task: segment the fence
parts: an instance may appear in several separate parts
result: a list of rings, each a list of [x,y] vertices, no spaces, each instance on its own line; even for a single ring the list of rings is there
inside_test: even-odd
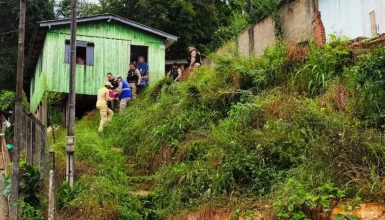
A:
[[[0,136],[0,140],[1,154],[0,156],[2,156],[2,164],[0,165],[4,166],[0,168],[3,168],[5,171],[5,173],[9,173],[10,171],[10,169],[8,165],[10,162],[10,158],[8,152],[8,150],[6,146],[5,136],[1,135]]]
[[[38,168],[40,174],[40,178],[43,182],[44,186],[48,179],[48,171],[49,167],[45,164],[48,159],[48,144],[46,130],[45,126],[36,118],[33,114],[23,110],[21,116],[21,131],[19,143],[20,159],[25,161],[28,165]],[[10,160],[9,153],[13,156],[12,151],[8,153],[8,148],[7,150],[5,136],[1,134],[0,139],[0,145],[2,153],[3,160],[1,162],[3,162],[6,173],[12,172],[9,169],[8,164]],[[18,213],[17,208],[12,212],[10,208],[9,213],[9,217],[12,219],[17,219]],[[51,185],[54,186],[54,176],[52,171],[50,186],[50,192],[49,193],[54,195],[54,189]],[[12,183],[12,189],[15,187],[13,186],[20,183],[17,181]],[[10,198],[17,197],[11,195],[11,197],[8,197],[8,205],[12,204],[10,203]],[[54,218],[54,208],[50,208],[53,210],[50,220]],[[55,198],[50,195],[50,200]],[[5,215],[1,214],[0,219]],[[3,206],[0,200],[0,205]],[[0,207],[0,211],[2,210]]]
[[[10,159],[6,145],[5,136],[4,134],[0,134],[0,146],[1,152],[0,171],[0,182],[1,184],[0,189],[3,191],[5,188],[5,175],[3,174],[9,173],[9,166],[8,166]],[[8,219],[8,203],[9,205],[8,199],[9,197],[4,198],[6,197],[1,196],[0,199],[0,219]]]
[[[20,150],[21,158],[25,158],[27,164],[35,167],[39,169],[40,173],[40,178],[44,179],[48,172],[48,168],[46,164],[46,161],[48,157],[48,153],[46,129],[45,127],[33,114],[23,110],[22,117],[22,138],[20,142]]]

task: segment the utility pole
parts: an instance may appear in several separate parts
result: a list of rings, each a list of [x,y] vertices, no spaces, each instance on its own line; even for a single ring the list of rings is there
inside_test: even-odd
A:
[[[77,0],[72,0],[71,19],[71,29],[70,52],[71,57],[70,62],[70,78],[69,87],[68,110],[68,123],[66,143],[67,160],[66,179],[70,186],[72,187],[74,183],[75,170],[74,163],[75,141],[75,116],[76,94],[76,31],[77,25],[76,21],[77,11],[76,13]]]
[[[28,0],[20,0],[19,25],[18,51],[17,74],[16,96],[15,111],[15,143],[13,153],[12,184],[10,200],[9,209],[9,220],[18,220],[18,212],[17,207],[14,203],[18,200],[19,194],[18,195],[19,188],[19,166],[20,148],[22,136],[22,122],[21,118],[22,114],[23,75],[24,67],[24,60],[25,52],[24,54],[25,31],[26,2]]]

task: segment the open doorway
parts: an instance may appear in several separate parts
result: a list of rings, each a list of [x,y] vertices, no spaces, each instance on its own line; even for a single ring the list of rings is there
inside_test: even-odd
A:
[[[143,56],[146,62],[148,63],[148,48],[147,46],[143,46],[131,45],[130,50],[130,62],[137,62],[139,56]]]

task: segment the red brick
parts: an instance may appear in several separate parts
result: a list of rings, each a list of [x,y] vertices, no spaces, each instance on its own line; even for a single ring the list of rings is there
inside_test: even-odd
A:
[[[319,10],[315,15],[315,22],[314,33],[315,41],[318,46],[324,46],[326,43],[326,35],[324,26],[322,20],[321,16],[321,12]]]

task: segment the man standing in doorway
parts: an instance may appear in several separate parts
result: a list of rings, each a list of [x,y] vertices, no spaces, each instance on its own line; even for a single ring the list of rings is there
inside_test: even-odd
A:
[[[189,67],[189,69],[193,72],[195,69],[200,67],[201,65],[201,55],[199,51],[195,48],[195,45],[190,45],[188,48],[190,55],[188,59]]]
[[[96,107],[100,110],[100,114],[101,118],[99,127],[98,132],[101,133],[103,132],[104,125],[112,120],[113,114],[114,114],[112,110],[108,108],[108,101],[110,101],[109,91],[112,87],[111,83],[110,82],[106,82],[104,87],[100,88],[98,92]]]
[[[182,76],[182,71],[179,67],[177,63],[174,63],[172,69],[168,72],[167,76],[172,78],[175,82],[179,82]]]
[[[145,62],[145,58],[143,56],[139,56],[138,58],[138,62],[136,66],[139,71],[141,75],[142,79],[139,85],[139,90],[140,92],[144,90],[149,84],[149,67],[147,63]]]
[[[119,96],[121,95],[122,91],[122,83],[119,82],[112,74],[113,73],[108,73],[107,76],[109,82],[111,83],[112,87],[111,89],[113,94],[114,94],[112,98],[111,96],[111,104],[112,110],[116,110],[119,105]]]
[[[120,96],[120,113],[122,113],[125,109],[127,105],[127,104],[131,99],[132,96],[130,86],[122,77],[118,76],[117,79],[122,85],[122,92]]]
[[[134,63],[130,63],[130,68],[127,75],[127,82],[130,84],[132,96],[132,99],[135,100],[137,95],[137,85],[140,84],[141,80],[141,75],[138,69],[137,70]]]

